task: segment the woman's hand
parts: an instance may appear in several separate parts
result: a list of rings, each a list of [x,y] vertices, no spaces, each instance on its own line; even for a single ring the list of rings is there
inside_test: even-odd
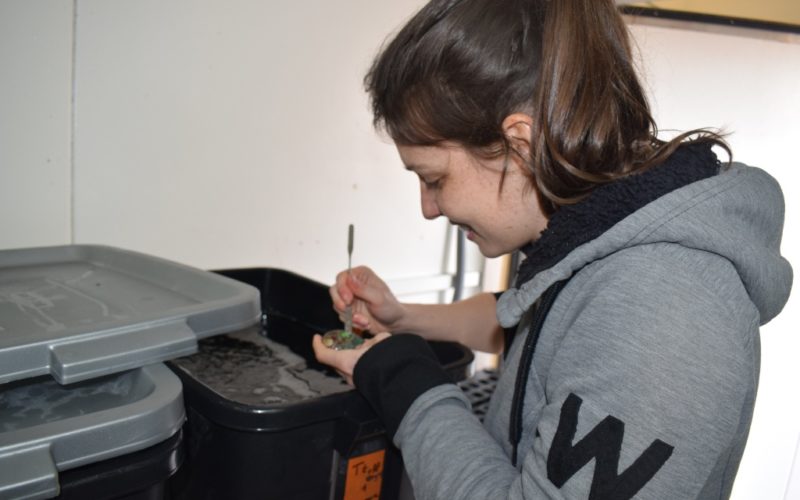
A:
[[[353,349],[335,350],[325,346],[322,342],[322,337],[318,334],[313,337],[312,345],[316,357],[319,362],[330,366],[336,370],[352,387],[353,383],[353,371],[355,366],[362,355],[370,348],[377,343],[389,337],[391,334],[383,332],[379,334]]]
[[[352,303],[353,325],[357,328],[374,332],[395,331],[405,313],[404,307],[396,298],[385,283],[370,268],[363,266],[353,268],[350,272],[344,271],[337,275],[336,282],[329,290],[334,307],[340,318],[344,319],[344,312],[347,305]]]

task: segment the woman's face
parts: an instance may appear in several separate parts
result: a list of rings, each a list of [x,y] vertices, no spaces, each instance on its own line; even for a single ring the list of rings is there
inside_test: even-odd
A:
[[[478,159],[462,146],[452,143],[444,143],[436,146],[418,146],[396,145],[401,159],[408,170],[417,174],[420,180],[422,213],[425,218],[432,219],[441,216],[447,217],[451,223],[461,227],[465,231],[468,238],[479,246],[481,253],[487,257],[494,257],[509,253],[538,238],[547,223],[534,190],[528,187],[528,181],[519,162],[509,159],[502,190],[500,186],[505,158],[489,160]]]

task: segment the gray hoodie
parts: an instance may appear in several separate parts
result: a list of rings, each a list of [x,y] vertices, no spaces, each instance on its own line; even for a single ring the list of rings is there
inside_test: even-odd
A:
[[[516,289],[509,290],[499,299],[497,314],[503,327],[520,326],[505,356],[498,384],[483,425],[471,412],[469,402],[455,384],[435,383],[400,409],[394,443],[400,448],[417,499],[641,498],[646,499],[727,498],[745,445],[751,419],[759,372],[759,328],[778,314],[788,299],[792,278],[791,266],[779,255],[784,205],[779,185],[764,171],[736,164],[722,173],[679,188],[639,208],[594,239],[584,243]],[[523,344],[540,297],[553,283],[570,278],[546,315],[533,352],[522,399],[522,424],[516,464],[512,463],[509,424]],[[397,368],[390,377],[371,377],[368,368],[376,363],[360,361],[355,374],[356,384],[365,394],[383,392],[370,400],[382,416],[395,400],[392,389],[414,375]],[[370,357],[386,340],[367,352],[362,359]]]

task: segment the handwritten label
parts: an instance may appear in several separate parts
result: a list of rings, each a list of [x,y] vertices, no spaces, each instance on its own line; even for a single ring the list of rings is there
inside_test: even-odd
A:
[[[385,456],[385,450],[379,450],[368,454],[355,457],[348,459],[348,465],[347,474],[345,482],[345,491],[343,500],[379,500],[380,494]]]

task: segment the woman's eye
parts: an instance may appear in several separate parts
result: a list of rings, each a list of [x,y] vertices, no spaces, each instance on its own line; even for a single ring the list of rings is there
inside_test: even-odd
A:
[[[438,187],[439,183],[439,179],[421,179],[423,183],[427,189],[433,189]]]

